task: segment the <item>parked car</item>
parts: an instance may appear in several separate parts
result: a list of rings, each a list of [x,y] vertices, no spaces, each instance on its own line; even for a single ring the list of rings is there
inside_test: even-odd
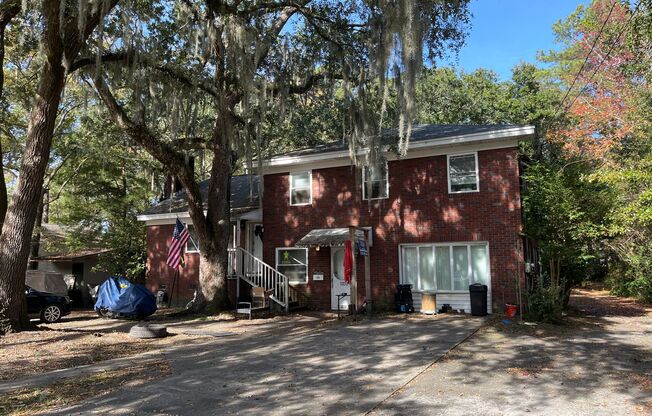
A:
[[[50,293],[38,291],[26,285],[25,293],[27,299],[28,313],[31,319],[38,317],[43,323],[51,323],[58,322],[63,316],[68,315],[71,311],[71,303],[68,297]]]

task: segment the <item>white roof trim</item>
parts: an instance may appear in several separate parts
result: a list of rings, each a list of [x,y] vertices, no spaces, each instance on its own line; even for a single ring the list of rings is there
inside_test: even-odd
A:
[[[525,138],[534,135],[535,130],[534,126],[520,126],[512,128],[496,130],[492,131],[461,135],[437,138],[415,142],[409,144],[408,155],[404,158],[411,158],[410,151],[435,147],[478,142],[491,141],[499,139],[513,138],[520,137]],[[324,159],[349,158],[349,150],[339,150],[335,151],[304,155],[285,156],[283,155],[273,157],[263,162],[265,167],[277,167],[308,163],[326,160]],[[358,149],[358,155],[363,155],[367,153],[368,149]],[[388,151],[390,147],[386,146],[382,151]],[[252,167],[257,166],[254,160]]]
[[[142,221],[148,223],[145,225],[152,225],[175,224],[177,216],[182,222],[187,223],[191,222],[189,212],[184,210],[183,212],[179,212],[155,214],[142,214],[137,216],[137,221]],[[262,221],[262,210],[261,208],[245,212],[241,215],[236,215],[232,212],[230,216],[231,220],[237,220],[239,219],[251,221]],[[208,211],[204,211],[205,216]]]
[[[137,216],[137,220],[140,221],[164,220],[168,220],[169,219],[174,220],[178,217],[179,219],[183,219],[190,218],[189,212],[185,211],[183,212],[164,213],[160,214],[142,214]]]

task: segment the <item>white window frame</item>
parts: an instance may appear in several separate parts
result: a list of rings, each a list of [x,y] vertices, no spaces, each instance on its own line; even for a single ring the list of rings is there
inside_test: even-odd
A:
[[[312,170],[307,171],[302,171],[290,172],[288,177],[289,181],[289,202],[290,206],[303,206],[312,204]],[[294,175],[304,174],[308,172],[309,178],[309,185],[308,189],[309,189],[310,198],[309,202],[305,203],[293,204],[292,201],[292,195],[294,190],[299,189],[306,189],[304,188],[293,188],[293,184],[292,177]]]
[[[186,223],[184,224],[187,229],[190,236],[190,237],[186,242],[185,248],[184,249],[185,253],[189,254],[192,253],[200,253],[200,248],[197,241],[193,238],[192,239],[192,235],[190,232],[190,227],[194,228],[193,224]],[[191,238],[196,247],[198,248],[194,249],[189,249],[189,244],[191,240]]]
[[[288,277],[288,283],[295,285],[304,285],[308,284],[309,280],[309,255],[308,248],[300,247],[275,247],[275,268],[277,271],[279,266],[278,259],[278,254],[279,250],[286,250],[290,249],[295,250],[304,250],[306,253],[306,260],[305,264],[306,272],[306,276],[305,281],[301,282],[295,281],[290,281]],[[298,266],[297,264],[293,266]]]
[[[449,194],[456,194],[469,193],[480,192],[480,173],[478,157],[478,152],[476,151],[474,152],[468,152],[451,154],[447,154],[447,176],[448,190]],[[460,156],[468,156],[473,154],[475,159],[476,175],[476,190],[471,190],[453,191],[451,187],[450,172],[450,158]]]
[[[452,254],[453,246],[467,246],[468,270],[469,281],[473,284],[472,279],[472,275],[471,246],[485,246],[487,255],[487,281],[488,291],[491,292],[492,279],[490,249],[488,241],[461,241],[457,242],[431,243],[413,243],[399,244],[399,283],[405,284],[404,275],[403,247],[417,247],[417,288],[412,288],[414,292],[419,292],[445,294],[453,294],[468,293],[468,288],[461,290],[447,290],[449,289],[440,290],[437,285],[437,281],[436,266],[434,269],[434,290],[421,290],[420,262],[419,247],[431,247],[433,251],[437,247],[447,246],[449,250],[449,267],[451,283],[451,288],[454,288],[453,265],[454,263]]]
[[[362,166],[362,196],[363,200],[374,200],[389,199],[389,173],[388,162],[385,163],[385,168],[386,196],[382,197],[374,198],[368,198],[366,194],[367,188],[367,183],[366,174],[367,166]]]

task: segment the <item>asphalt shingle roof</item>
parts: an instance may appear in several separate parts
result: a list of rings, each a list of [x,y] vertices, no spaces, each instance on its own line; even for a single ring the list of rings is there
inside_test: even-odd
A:
[[[490,125],[462,125],[440,124],[423,124],[413,126],[410,142],[416,142],[437,139],[443,139],[451,137],[490,132],[495,132],[521,127],[521,125],[494,124]],[[340,140],[328,143],[277,155],[275,156],[299,156],[348,150],[348,143],[343,140]],[[382,136],[382,144],[391,146],[397,144],[398,140],[398,129],[384,129]]]
[[[502,124],[484,125],[462,125],[440,124],[431,124],[427,125],[414,125],[410,142],[416,142],[428,140],[444,139],[452,137],[514,129],[523,126]],[[232,177],[231,186],[231,211],[245,211],[259,208],[259,176],[240,175]],[[141,214],[147,215],[184,212],[188,210],[183,191],[170,198],[160,202]],[[341,140],[332,142],[282,154],[275,156],[297,156],[310,155],[348,150],[348,142]],[[391,146],[398,143],[398,129],[384,129],[382,136],[381,144]],[[207,196],[208,180],[200,183],[200,190],[205,201]]]
[[[239,175],[231,177],[231,211],[245,211],[259,208],[259,180],[258,176],[252,175]],[[185,199],[185,191],[181,191],[170,198],[162,201],[143,212],[142,215],[146,215],[187,212],[187,203]],[[208,179],[199,184],[200,190],[205,207],[208,193]]]

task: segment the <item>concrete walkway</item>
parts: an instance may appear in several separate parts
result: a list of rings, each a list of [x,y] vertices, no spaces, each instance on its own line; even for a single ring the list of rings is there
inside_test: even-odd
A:
[[[215,338],[200,345],[165,350],[164,356],[172,365],[172,375],[141,386],[121,390],[83,402],[53,414],[142,414],[183,415],[248,414],[287,415],[364,414],[404,385],[481,326],[483,319],[456,316],[406,318],[395,317],[380,318],[349,324],[342,323],[321,328],[312,326],[303,330],[290,320],[267,330],[263,328],[234,337]]]

